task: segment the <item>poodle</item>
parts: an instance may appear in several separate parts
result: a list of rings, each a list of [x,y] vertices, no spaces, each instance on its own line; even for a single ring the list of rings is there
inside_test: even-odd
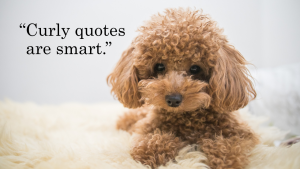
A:
[[[180,9],[168,9],[162,14],[155,15],[138,29],[139,34],[132,42],[128,49],[123,52],[121,58],[113,71],[107,78],[108,84],[112,86],[111,91],[125,107],[132,108],[117,121],[117,129],[125,130],[136,135],[136,139],[130,151],[133,159],[153,168],[164,165],[170,160],[174,160],[180,149],[188,145],[194,144],[198,145],[197,151],[203,152],[207,157],[206,164],[213,169],[244,168],[248,162],[247,156],[253,147],[259,143],[259,137],[238,117],[237,110],[247,105],[250,100],[257,96],[253,86],[249,72],[246,66],[247,62],[241,54],[232,46],[228,42],[227,38],[222,34],[223,30],[218,27],[216,22],[198,10],[178,8]]]

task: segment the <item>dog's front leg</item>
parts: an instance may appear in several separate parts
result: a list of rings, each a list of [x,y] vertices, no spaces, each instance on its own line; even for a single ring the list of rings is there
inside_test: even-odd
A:
[[[139,161],[143,164],[151,166],[152,168],[156,168],[161,165],[165,165],[168,161],[173,160],[178,153],[178,151],[186,145],[188,145],[186,143],[182,141],[172,133],[162,133],[159,129],[157,129],[153,132],[155,133],[151,133],[143,135],[139,135],[138,138],[134,144],[135,144],[132,148],[130,153],[134,160]]]
[[[251,150],[255,145],[257,141],[256,138],[242,138],[238,136],[234,136],[226,138],[220,136],[213,139],[203,139],[200,144],[200,146],[202,150],[207,156],[211,169],[241,169],[245,167],[248,163],[248,156]]]

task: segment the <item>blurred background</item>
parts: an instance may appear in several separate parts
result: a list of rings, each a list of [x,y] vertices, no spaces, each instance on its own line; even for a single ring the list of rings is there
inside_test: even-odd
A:
[[[151,15],[161,12],[166,8],[177,7],[193,7],[201,9],[219,23],[230,41],[243,55],[246,59],[254,65],[249,67],[254,77],[258,96],[249,106],[251,112],[258,115],[265,115],[271,118],[271,124],[300,135],[300,14],[300,0],[251,0],[246,1],[232,0],[214,0],[210,1],[198,0],[188,0],[184,1],[174,0],[149,0],[145,1],[135,0],[115,0],[109,1],[99,0],[95,1],[89,0],[82,1],[76,0],[63,1],[59,0],[46,1],[40,0],[31,1],[1,0],[0,5],[0,92],[0,101],[6,98],[20,102],[31,101],[40,104],[59,104],[67,102],[89,103],[106,102],[118,102],[110,95],[110,89],[106,83],[106,77],[113,69],[121,54],[129,45],[131,41],[136,35],[137,28],[142,25],[144,21],[149,19]],[[26,30],[19,27],[20,23],[37,23],[38,27],[45,28],[56,28],[56,23],[65,28],[70,28],[68,35],[65,39],[55,36],[51,37],[31,36],[27,35]],[[107,55],[56,55],[56,46],[95,46],[98,42]],[[75,28],[103,28],[106,24],[107,28],[125,28],[125,36],[97,36],[80,39],[75,34]],[[51,54],[31,55],[26,54],[27,46],[51,46]],[[112,42],[112,47],[104,47],[107,40]]]

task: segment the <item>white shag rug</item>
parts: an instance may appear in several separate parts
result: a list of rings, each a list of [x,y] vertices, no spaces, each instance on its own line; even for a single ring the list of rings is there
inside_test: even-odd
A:
[[[4,101],[0,103],[0,168],[3,169],[102,169],[123,169],[127,168],[134,169],[142,169],[147,167],[133,160],[129,154],[131,135],[123,131],[116,131],[115,124],[118,115],[122,114],[125,109],[119,104],[96,104],[92,105],[76,104],[66,104],[58,106],[50,106],[46,105],[40,106],[33,103],[17,103],[10,101]],[[256,146],[256,148],[251,152],[250,163],[246,168],[249,169],[262,169],[266,168],[271,169],[300,169],[300,143],[294,145],[289,148],[283,147],[274,147],[273,142],[284,138],[285,133],[273,127],[259,127],[264,120],[260,118],[251,116],[245,109],[240,111],[242,116],[249,124],[261,137],[262,144]],[[191,152],[192,145],[182,149],[176,158],[176,162],[170,162],[165,166],[161,166],[160,169],[176,169],[182,168],[186,169],[207,168],[205,164],[201,163],[206,157],[200,152]]]

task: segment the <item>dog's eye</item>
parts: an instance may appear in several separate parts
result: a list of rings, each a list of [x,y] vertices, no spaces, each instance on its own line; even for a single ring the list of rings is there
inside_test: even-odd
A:
[[[155,65],[154,70],[159,73],[162,73],[165,69],[165,68],[164,64],[159,63]]]
[[[197,74],[203,70],[199,67],[200,66],[194,65],[190,67],[190,70],[191,74]]]

